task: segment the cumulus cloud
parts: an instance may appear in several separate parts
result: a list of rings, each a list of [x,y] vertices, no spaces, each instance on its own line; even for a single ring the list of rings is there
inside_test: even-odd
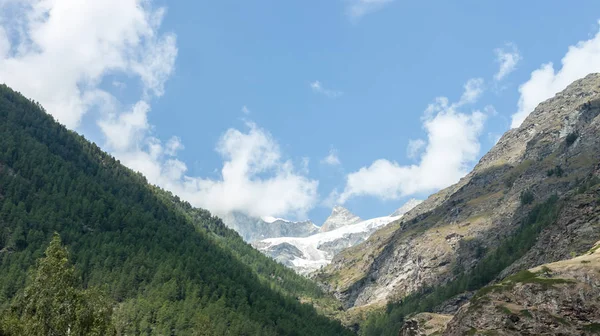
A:
[[[357,20],[365,15],[376,11],[382,9],[386,5],[387,5],[395,0],[350,0],[346,10],[347,15],[353,20]]]
[[[129,148],[141,140],[145,136],[149,126],[147,119],[147,114],[150,109],[148,103],[141,101],[134,105],[130,111],[119,114],[112,112],[105,118],[98,121],[98,125],[105,136],[108,143],[109,147],[118,151]]]
[[[163,93],[165,81],[172,73],[177,52],[175,35],[157,33],[165,10],[152,8],[147,0],[114,0],[92,1],[64,0],[38,0],[16,1],[8,0],[0,3],[0,23],[3,27],[0,33],[0,78],[15,89],[43,104],[47,110],[62,123],[71,128],[77,127],[83,116],[94,107],[113,103],[112,95],[100,87],[103,78],[109,74],[121,73],[138,78],[142,85],[145,97],[151,94],[159,96]]]
[[[242,105],[241,111],[243,114],[247,115],[251,113],[250,109],[245,105],[243,107]]]
[[[328,89],[324,87],[320,81],[317,80],[311,83],[310,82],[310,86],[313,91],[314,92],[325,95],[326,96],[332,98],[336,98],[344,94],[343,93],[343,92],[336,90]]]
[[[503,79],[509,74],[515,70],[517,65],[522,58],[517,47],[514,43],[507,43],[504,47],[495,49],[494,51],[496,55],[496,61],[499,65],[498,72],[494,76],[495,81],[499,81]]]
[[[473,78],[468,80],[464,87],[464,91],[459,101],[455,106],[458,107],[467,104],[471,104],[477,101],[483,92],[484,90],[484,80],[481,78]]]
[[[221,172],[221,179],[216,180],[197,178],[185,178],[182,193],[195,204],[211,209],[219,214],[231,211],[243,211],[249,214],[259,216],[271,215],[275,216],[293,214],[302,218],[313,206],[317,199],[317,192],[318,182],[307,178],[296,171],[291,161],[283,159],[278,145],[269,133],[249,122],[247,132],[231,129],[224,133],[216,149],[225,160]]]
[[[164,146],[156,139],[150,138],[142,148],[134,147],[129,151],[115,153],[123,163],[132,168],[141,172],[151,181],[165,187],[196,206],[207,208],[216,213],[222,215],[235,211],[239,211],[255,216],[267,216],[294,215],[298,217],[304,217],[317,201],[318,196],[317,192],[318,182],[308,178],[295,169],[291,161],[283,159],[279,146],[269,133],[252,123],[246,123],[247,131],[241,131],[237,129],[230,129],[225,132],[215,148],[224,161],[221,171],[220,178],[216,179],[188,176],[186,165],[174,157],[176,150],[181,146]],[[179,139],[173,140],[169,142],[179,143]],[[169,147],[176,148],[169,151]]]
[[[465,91],[458,102],[450,104],[447,97],[439,97],[427,107],[423,119],[423,127],[427,133],[427,142],[414,142],[409,146],[409,150],[424,147],[424,151],[421,155],[419,163],[412,165],[401,165],[396,162],[384,159],[377,160],[370,165],[347,175],[345,188],[337,199],[340,204],[353,197],[366,195],[377,197],[381,199],[396,199],[413,194],[437,190],[456,182],[467,173],[470,167],[477,158],[480,148],[479,137],[482,131],[486,117],[484,112],[476,110],[469,113],[460,111],[467,105],[474,103],[483,91],[483,79],[471,79],[465,85]]]
[[[184,149],[184,145],[182,143],[180,138],[175,136],[169,139],[165,146],[165,153],[170,156],[175,156],[177,152],[183,149]]]
[[[284,159],[278,145],[268,132],[251,123],[247,124],[247,130],[228,129],[223,135],[215,148],[223,159],[220,177],[214,179],[189,176],[186,164],[177,158],[177,153],[184,148],[181,139],[175,136],[165,142],[152,136],[153,127],[148,120],[151,99],[164,93],[166,82],[173,73],[177,54],[176,38],[175,34],[158,32],[166,9],[153,7],[150,0],[114,0],[92,1],[68,0],[0,0],[0,79],[12,87],[44,105],[48,112],[69,128],[77,128],[86,114],[92,115],[104,138],[103,148],[109,151],[125,165],[144,174],[149,181],[173,192],[194,205],[207,208],[218,214],[239,211],[258,216],[295,214],[302,217],[316,202],[318,183],[295,169],[291,161]],[[114,77],[137,81],[139,90],[132,102],[121,102],[108,90],[135,90]],[[308,161],[304,160],[302,170],[308,170]]]
[[[341,162],[338,156],[337,150],[333,148],[331,148],[328,155],[322,160],[322,163],[333,166],[339,165],[342,163]]]
[[[426,143],[424,140],[420,139],[410,139],[407,148],[407,156],[412,159],[417,158],[423,148],[425,147]]]
[[[588,40],[581,41],[574,45],[569,47],[567,52],[561,61],[561,69],[555,70],[553,63],[548,63],[544,64],[538,69],[532,72],[529,80],[519,87],[520,97],[518,103],[518,111],[512,117],[511,128],[519,127],[526,118],[534,109],[538,104],[550,98],[567,87],[570,83],[591,73],[600,72],[600,31],[594,36]]]

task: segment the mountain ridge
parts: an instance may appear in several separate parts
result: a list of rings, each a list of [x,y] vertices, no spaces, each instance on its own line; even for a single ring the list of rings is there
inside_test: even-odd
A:
[[[332,212],[328,218],[325,221],[320,228],[319,232],[327,232],[338,228],[343,226],[355,224],[363,220],[351,212],[347,209],[340,205],[336,205],[332,210]]]
[[[295,237],[305,237],[319,232],[319,227],[309,220],[295,222],[279,218],[272,218],[270,217],[264,218],[253,217],[240,212],[233,212],[221,216],[226,225],[240,234],[246,242],[252,242],[264,239],[286,236]]]
[[[454,284],[460,288],[457,274],[472,274],[487,256],[504,252],[496,250],[515,234],[537,205],[543,204],[548,196],[556,194],[559,200],[571,204],[580,198],[568,196],[581,192],[588,197],[576,211],[567,206],[561,208],[554,218],[532,234],[533,239],[562,243],[553,245],[554,249],[538,244],[526,251],[508,255],[506,261],[490,263],[500,276],[507,276],[518,270],[569,257],[570,252],[578,253],[590,248],[594,242],[582,232],[594,237],[600,233],[600,229],[595,221],[587,223],[578,217],[589,212],[588,219],[596,210],[595,197],[587,194],[599,178],[600,144],[600,74],[592,74],[571,84],[563,91],[538,106],[519,128],[507,131],[493,148],[481,158],[472,171],[455,184],[436,193],[407,213],[397,226],[387,226],[377,231],[364,242],[339,253],[331,263],[316,274],[315,278],[339,298],[346,308],[381,307],[387,302],[400,302],[410,295],[431,288]],[[420,297],[422,303],[438,300],[424,294]],[[397,309],[408,309],[406,305]]]
[[[395,216],[386,216],[363,220],[354,215],[346,209],[340,206],[334,208],[330,217],[333,229],[323,230],[315,234],[304,237],[277,237],[262,240],[252,243],[257,249],[281,263],[295,270],[301,274],[308,275],[326,265],[340,252],[365,240],[377,229],[400,219],[405,212],[418,205],[420,201],[411,199],[400,208],[394,212]]]
[[[159,188],[149,185],[143,176],[125,167],[97,146],[59,124],[36,103],[29,100],[6,86],[0,85],[0,236],[0,311],[10,309],[10,302],[18,299],[26,283],[27,271],[43,253],[54,232],[59,233],[68,249],[83,285],[104,288],[114,308],[115,332],[122,334],[169,334],[188,335],[197,334],[194,330],[210,334],[238,334],[259,335],[298,334],[348,334],[347,330],[316,312],[315,308],[298,302],[305,299],[332,305],[316,286],[254,250],[235,233],[207,211],[194,208]],[[0,320],[0,334],[4,334],[3,325]]]

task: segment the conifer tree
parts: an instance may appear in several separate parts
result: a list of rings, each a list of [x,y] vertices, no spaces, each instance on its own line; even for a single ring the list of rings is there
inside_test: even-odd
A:
[[[9,311],[3,319],[0,330],[0,334],[15,335],[46,335],[50,336],[75,335],[110,335],[113,329],[111,325],[112,306],[102,293],[96,289],[83,290],[78,286],[79,282],[75,274],[75,268],[70,264],[68,251],[62,244],[59,235],[55,233],[45,253],[45,257],[38,260],[37,267],[28,285],[21,294],[16,297]]]

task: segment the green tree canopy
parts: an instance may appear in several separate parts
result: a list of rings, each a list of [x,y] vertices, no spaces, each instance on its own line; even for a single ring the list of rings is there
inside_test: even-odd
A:
[[[55,233],[45,253],[45,257],[38,260],[37,267],[28,285],[21,294],[16,297],[8,313],[3,319],[2,329],[6,335],[17,335],[110,335],[115,330],[111,326],[112,304],[96,289],[83,290],[75,274],[75,268],[70,264],[68,250],[63,246],[59,235]]]

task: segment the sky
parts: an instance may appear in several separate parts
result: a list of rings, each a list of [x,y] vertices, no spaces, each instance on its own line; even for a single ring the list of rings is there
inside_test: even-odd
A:
[[[457,1],[352,0],[264,1],[64,0],[0,0],[0,81],[39,102],[62,124],[84,135],[132,169],[142,172],[150,182],[172,191],[194,205],[222,215],[235,210],[250,215],[305,219],[321,224],[337,203],[366,219],[387,215],[411,198],[422,199],[464,177],[506,130],[519,126],[536,105],[587,74],[600,71],[600,1]]]

